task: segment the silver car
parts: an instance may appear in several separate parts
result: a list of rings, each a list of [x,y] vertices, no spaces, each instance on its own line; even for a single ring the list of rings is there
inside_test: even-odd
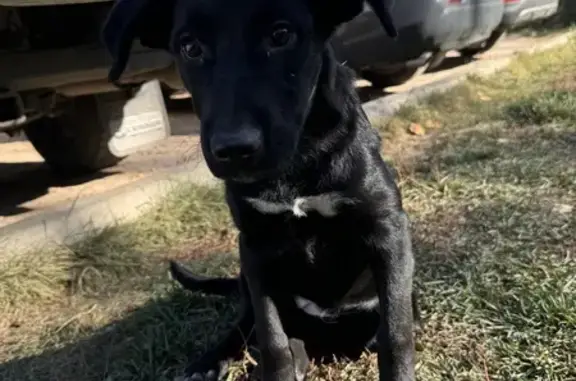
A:
[[[337,56],[375,86],[382,87],[397,85],[406,81],[420,69],[436,67],[441,63],[446,52],[450,50],[457,50],[480,43],[488,39],[496,28],[501,24],[504,12],[504,0],[397,0],[392,5],[391,12],[399,32],[397,40],[390,39],[379,26],[377,18],[369,8],[356,18],[342,27],[335,36],[333,43]]]

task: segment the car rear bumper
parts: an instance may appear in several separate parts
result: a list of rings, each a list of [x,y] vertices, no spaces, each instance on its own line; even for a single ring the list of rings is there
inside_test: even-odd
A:
[[[515,4],[511,4],[506,6],[502,24],[503,27],[508,28],[514,27],[531,22],[539,20],[543,20],[553,16],[558,12],[559,6],[559,0],[522,0]]]
[[[504,11],[504,4],[500,1],[494,1],[474,2],[468,1],[469,4],[449,6],[442,9],[440,14],[434,19],[428,21],[425,26],[425,33],[438,50],[447,51],[452,49],[456,50],[487,39],[492,33],[501,23]]]
[[[390,39],[381,28],[375,15],[370,12],[366,12],[342,27],[333,38],[333,45],[337,57],[356,70],[360,70],[376,67],[396,67],[407,61],[416,63],[431,52],[458,49],[486,39],[501,24],[504,8],[502,0],[485,0],[474,5],[448,6],[444,3],[429,1],[423,3],[422,9],[414,9],[414,2],[405,1],[404,3],[397,2],[392,16],[398,21],[399,37],[395,40]]]
[[[374,25],[373,29],[374,33],[356,38],[349,36],[342,37],[337,35],[332,41],[332,45],[336,55],[339,60],[344,62],[350,67],[358,71],[376,66],[384,66],[391,69],[395,68],[408,66],[412,63],[416,65],[423,65],[426,61],[428,49],[426,40],[422,34],[422,28],[415,26],[411,26],[400,29],[398,40],[393,40],[382,32],[379,25]]]

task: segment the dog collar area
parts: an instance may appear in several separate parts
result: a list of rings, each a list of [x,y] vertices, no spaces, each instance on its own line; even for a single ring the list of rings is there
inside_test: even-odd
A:
[[[339,206],[343,204],[348,204],[353,201],[345,197],[336,192],[332,192],[311,196],[297,197],[290,201],[273,201],[257,198],[246,198],[246,201],[255,209],[264,214],[274,214],[291,213],[298,218],[306,217],[310,211],[315,211],[324,217],[333,217],[337,215]]]

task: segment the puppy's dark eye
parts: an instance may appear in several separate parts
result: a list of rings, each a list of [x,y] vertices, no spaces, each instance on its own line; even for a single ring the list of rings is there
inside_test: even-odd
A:
[[[273,28],[271,33],[267,39],[266,44],[269,49],[277,49],[287,47],[291,45],[295,42],[296,38],[296,33],[292,30],[288,24],[284,23],[279,23]]]
[[[192,40],[186,40],[182,42],[181,49],[181,53],[184,58],[191,61],[197,61],[202,59],[204,55],[204,51],[202,45],[196,38]]]

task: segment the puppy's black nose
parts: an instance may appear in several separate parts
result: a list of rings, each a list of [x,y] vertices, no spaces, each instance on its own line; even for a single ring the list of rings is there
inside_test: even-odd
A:
[[[253,158],[261,151],[263,143],[262,135],[259,129],[251,127],[244,127],[237,131],[217,134],[211,139],[211,149],[212,153],[217,160],[222,161],[247,160]]]

